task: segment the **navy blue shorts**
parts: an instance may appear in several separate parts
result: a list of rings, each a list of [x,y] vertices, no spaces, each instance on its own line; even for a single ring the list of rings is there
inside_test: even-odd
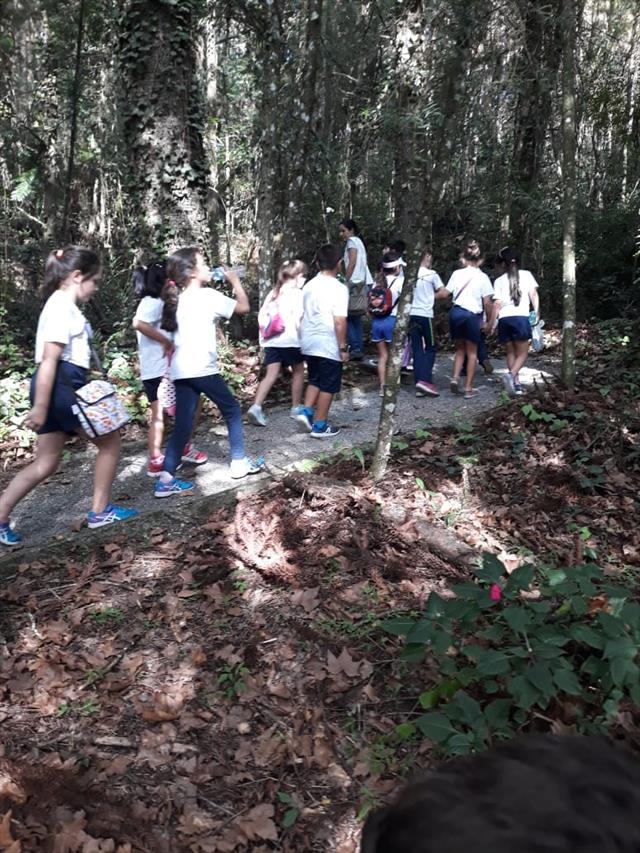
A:
[[[393,333],[397,318],[392,315],[385,317],[372,317],[371,336],[371,341],[374,343],[384,341],[391,344]]]
[[[476,314],[466,309],[454,305],[451,309],[449,316],[450,336],[452,341],[463,340],[478,344],[480,341],[480,331],[482,319],[482,313]]]
[[[323,357],[307,355],[305,358],[307,363],[308,373],[308,384],[317,387],[321,392],[334,394],[339,392],[341,388],[342,368],[342,363],[334,360]]]
[[[295,347],[265,347],[263,366],[267,366],[271,364],[278,363],[285,367],[291,367],[303,363],[304,358],[300,349]]]
[[[158,398],[158,388],[163,377],[156,377],[151,379],[142,380],[143,387],[149,402],[150,403],[156,402]]]
[[[45,422],[38,431],[39,435],[57,432],[64,432],[72,436],[81,427],[77,416],[73,413],[72,408],[76,401],[74,391],[86,384],[87,380],[87,369],[68,362],[60,361],[58,366]],[[35,388],[38,369],[31,378],[30,393],[30,401],[32,406],[35,399]]]
[[[498,338],[501,343],[531,340],[532,335],[530,323],[528,317],[520,316],[512,316],[499,319],[498,324]]]

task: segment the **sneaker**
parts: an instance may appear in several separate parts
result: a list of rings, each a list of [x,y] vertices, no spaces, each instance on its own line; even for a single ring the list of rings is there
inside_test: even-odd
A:
[[[208,462],[208,455],[204,452],[198,450],[189,442],[184,449],[181,458],[181,462],[198,466]]]
[[[479,395],[479,390],[473,388],[469,390],[464,392],[464,398],[466,399],[470,399],[474,398]]]
[[[261,407],[254,404],[249,409],[247,413],[248,419],[251,423],[259,426],[266,427],[267,423],[266,418],[263,412]]]
[[[439,397],[439,391],[437,387],[432,383],[420,380],[421,381],[416,382],[416,396],[424,397],[422,396]]]
[[[310,436],[318,439],[331,438],[339,434],[341,430],[337,427],[332,426],[328,423],[321,427],[314,423]]]
[[[380,386],[379,391],[379,397],[383,398],[385,393],[385,386]]]
[[[521,383],[514,383],[514,386],[515,394],[519,396],[524,394],[524,389]]]
[[[164,461],[164,457],[165,456],[161,455],[156,457],[150,458],[148,463],[146,472],[148,476],[153,477],[157,477],[162,472],[163,468]]]
[[[313,428],[313,422],[312,417],[304,407],[301,407],[299,412],[295,417],[296,421],[298,422],[300,431],[311,432]]]
[[[506,390],[509,396],[515,396],[516,390],[514,380],[512,374],[508,372],[501,377],[504,384]]]
[[[462,393],[459,386],[459,380],[451,378],[449,386],[451,393],[458,395]]]
[[[245,456],[243,459],[232,459],[230,465],[230,475],[232,479],[240,479],[246,476],[259,473],[263,470],[264,460],[261,459],[253,460]]]
[[[303,411],[303,408],[300,404],[299,406],[291,407],[289,417],[292,419],[296,420],[299,414]]]
[[[485,375],[490,375],[494,372],[494,368],[490,360],[487,358],[481,363],[484,371]]]
[[[154,497],[159,498],[164,498],[173,495],[186,493],[192,491],[194,487],[194,483],[178,479],[174,477],[165,483],[160,479],[157,480],[154,487]]]
[[[137,516],[140,512],[135,509],[131,509],[109,504],[103,511],[98,513],[91,511],[86,516],[88,527],[91,529],[95,529],[121,521],[125,521]]]
[[[19,547],[22,543],[22,537],[11,528],[10,524],[9,522],[0,524],[0,544],[9,547]]]

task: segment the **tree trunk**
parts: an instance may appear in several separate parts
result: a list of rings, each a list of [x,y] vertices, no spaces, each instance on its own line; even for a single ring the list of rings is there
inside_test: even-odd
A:
[[[563,0],[563,69],[562,73],[563,89],[562,93],[563,107],[563,147],[562,170],[563,200],[563,324],[562,347],[562,381],[566,387],[571,388],[575,385],[576,295],[576,274],[575,251],[576,221],[576,168],[575,163],[576,151],[575,64],[576,34],[576,0]]]
[[[80,0],[77,29],[74,79],[71,100],[71,122],[69,148],[63,212],[60,234],[62,240],[70,242],[68,236],[68,222],[71,199],[78,121],[78,116],[81,82],[83,41],[85,10],[85,0]]]
[[[210,247],[206,201],[208,172],[203,144],[203,109],[196,78],[195,29],[194,0],[176,0],[172,4],[143,0],[129,0],[124,13],[120,48],[123,100],[123,131],[130,169],[129,195],[133,209],[131,219],[139,225],[136,240],[161,252],[177,245],[198,244],[207,254]]]

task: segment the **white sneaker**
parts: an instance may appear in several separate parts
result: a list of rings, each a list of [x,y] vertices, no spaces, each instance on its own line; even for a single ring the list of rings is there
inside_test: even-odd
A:
[[[263,467],[259,460],[254,461],[246,457],[242,459],[232,459],[230,465],[230,475],[232,479],[241,479],[248,475],[260,473]]]
[[[249,420],[256,425],[266,427],[267,423],[266,418],[263,412],[261,407],[254,404],[249,409],[247,414]]]
[[[301,412],[302,406],[294,406],[296,407],[291,407],[289,416],[290,418],[295,420],[300,412]]]

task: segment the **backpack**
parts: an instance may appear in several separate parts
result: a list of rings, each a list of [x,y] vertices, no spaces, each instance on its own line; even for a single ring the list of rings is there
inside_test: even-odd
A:
[[[390,315],[397,302],[393,302],[391,286],[376,284],[369,290],[367,310],[369,315],[373,317],[382,318],[386,317]]]

